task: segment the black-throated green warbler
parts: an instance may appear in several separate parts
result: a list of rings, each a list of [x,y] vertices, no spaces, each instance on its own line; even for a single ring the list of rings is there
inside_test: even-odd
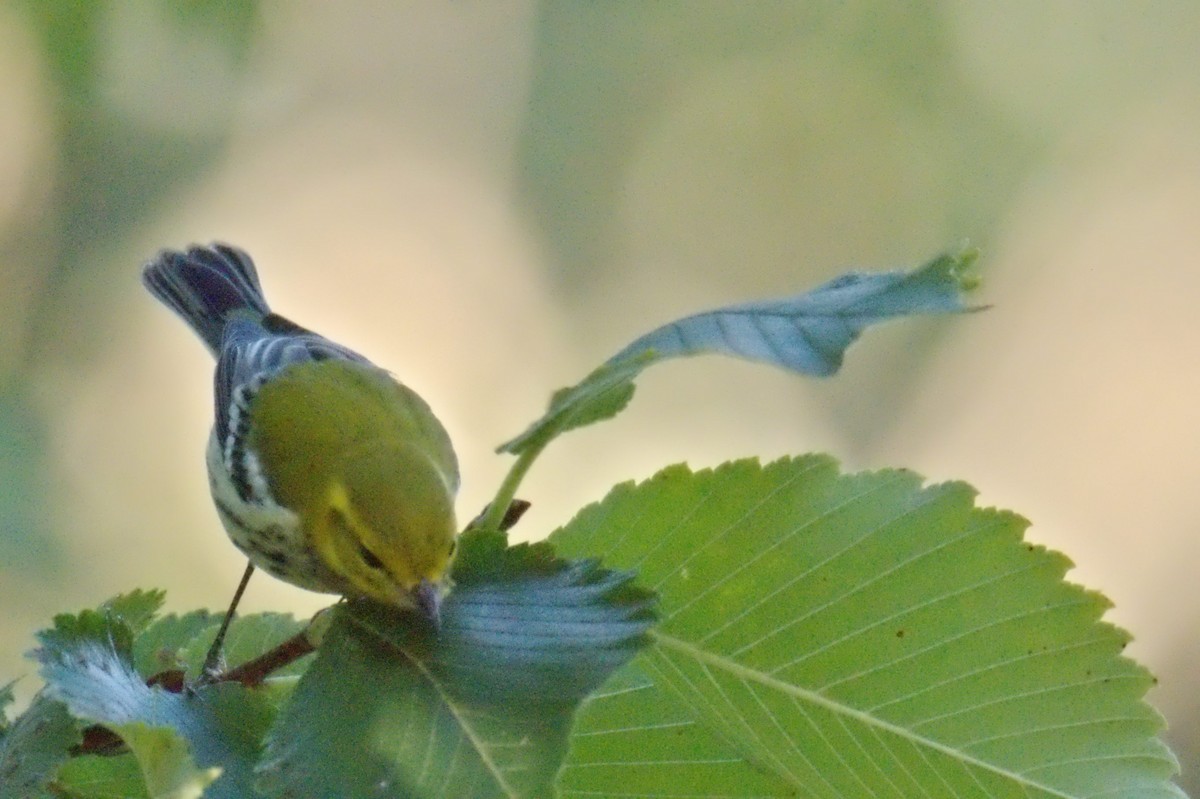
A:
[[[447,433],[422,398],[361,356],[270,311],[263,295],[254,264],[244,251],[222,244],[162,252],[144,268],[143,280],[150,292],[185,320],[216,356],[214,423],[206,454],[212,497],[228,535],[250,560],[246,578],[256,566],[287,582],[314,591],[372,598],[383,603],[418,608],[436,622],[438,605],[448,587],[446,573],[454,551],[456,530],[453,503],[459,480],[457,462]]]

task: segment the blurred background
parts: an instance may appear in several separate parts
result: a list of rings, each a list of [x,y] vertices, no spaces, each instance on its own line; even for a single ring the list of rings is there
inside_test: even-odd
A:
[[[900,323],[868,334],[835,380],[819,382],[714,358],[664,365],[646,375],[630,410],[614,422],[571,434],[550,448],[520,492],[535,505],[516,532],[541,538],[617,481],[644,477],[677,460],[705,467],[733,457],[831,451],[851,470],[906,465],[933,480],[966,479],[985,503],[1015,509],[1032,520],[1030,538],[1065,552],[1078,564],[1071,577],[1113,599],[1109,620],[1135,633],[1130,652],[1161,678],[1154,693],[1192,793],[1200,793],[1200,588],[1200,372],[1200,6],[1192,2],[761,2],[553,3],[85,2],[18,0],[0,5],[0,418],[0,678],[28,697],[38,682],[23,654],[53,613],[88,606],[136,586],[167,588],[170,609],[224,608],[244,563],[221,531],[207,495],[202,453],[211,419],[211,360],[198,341],[140,288],[139,266],[160,248],[224,239],[252,252],[276,309],[367,354],[425,396],[453,434],[465,473],[460,516],[470,518],[487,500],[510,462],[492,450],[539,414],[553,388],[573,382],[637,334],[678,315],[723,303],[798,292],[847,269],[906,267],[967,241],[981,249],[983,314]],[[310,612],[330,601],[259,576],[243,608]]]

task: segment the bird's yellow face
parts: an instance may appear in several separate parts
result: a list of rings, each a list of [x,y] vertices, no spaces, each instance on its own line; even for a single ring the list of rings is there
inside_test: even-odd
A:
[[[405,442],[377,442],[347,452],[340,469],[334,470],[322,497],[302,514],[312,545],[325,566],[347,584],[349,595],[362,595],[391,605],[415,607],[434,614],[437,603],[448,587],[446,573],[454,552],[456,532],[451,493],[442,475],[418,447]]]

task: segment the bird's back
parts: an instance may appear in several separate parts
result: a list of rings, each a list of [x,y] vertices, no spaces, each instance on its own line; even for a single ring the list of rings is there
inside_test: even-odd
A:
[[[274,483],[271,488],[277,502],[295,508],[324,490],[329,470],[368,448],[393,442],[423,454],[422,459],[438,475],[451,495],[456,492],[459,481],[457,460],[448,435],[424,401],[417,394],[393,379],[386,371],[365,363],[332,359],[288,365],[261,385],[249,406],[252,420],[249,445]],[[427,468],[422,464],[412,464],[408,469]],[[401,482],[407,475],[395,474],[394,479]]]

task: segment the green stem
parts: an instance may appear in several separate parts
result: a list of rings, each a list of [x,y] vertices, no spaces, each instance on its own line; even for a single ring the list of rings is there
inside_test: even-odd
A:
[[[500,485],[496,495],[489,505],[486,513],[479,527],[486,530],[500,530],[502,522],[520,484],[533,463],[552,437],[547,436],[540,443],[523,450]]]

